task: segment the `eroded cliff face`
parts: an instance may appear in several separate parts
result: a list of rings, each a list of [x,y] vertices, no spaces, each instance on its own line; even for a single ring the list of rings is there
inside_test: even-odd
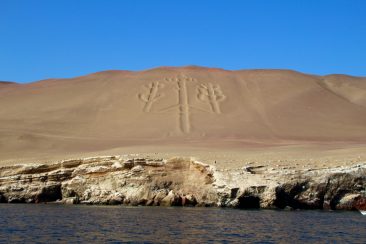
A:
[[[366,163],[346,168],[332,168],[313,170],[296,170],[279,168],[253,167],[247,166],[239,169],[225,170],[218,170],[212,166],[188,159],[176,158],[168,160],[145,158],[130,158],[123,156],[109,156],[103,157],[67,160],[52,164],[42,164],[9,166],[0,168],[0,202],[6,203],[33,203],[50,202],[92,204],[114,204],[160,206],[213,206],[243,208],[273,208],[354,210],[366,207]]]
[[[123,159],[113,156],[62,161],[58,163],[49,165],[31,165],[4,167],[0,169],[0,187],[1,201],[10,203],[21,202],[35,203],[57,201],[68,203],[103,204],[157,205],[169,206],[174,205],[214,205],[218,198],[212,186],[213,180],[213,169],[209,166],[188,160],[174,159],[168,161],[160,159]]]

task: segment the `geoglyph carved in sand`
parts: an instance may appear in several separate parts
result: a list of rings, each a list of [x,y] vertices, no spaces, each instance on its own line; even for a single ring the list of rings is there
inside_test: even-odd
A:
[[[152,82],[149,84],[144,86],[144,87],[147,91],[146,93],[142,93],[138,94],[139,99],[145,103],[143,110],[145,112],[150,112],[151,109],[154,102],[155,102],[163,96],[165,95],[163,93],[159,94],[158,91],[160,87],[161,89],[164,85],[164,84],[157,82]]]
[[[172,110],[178,110],[178,127],[181,132],[186,134],[191,132],[191,123],[190,118],[191,110],[194,109],[203,112],[209,112],[217,114],[221,114],[220,104],[226,97],[223,93],[219,85],[215,85],[211,83],[207,83],[197,84],[197,79],[185,76],[178,76],[180,77],[169,78],[165,78],[165,82],[176,85],[174,87],[178,94],[178,103],[158,111],[156,112],[164,112]],[[143,112],[151,112],[153,103],[163,97],[164,93],[159,93],[159,89],[164,87],[163,83],[156,81],[144,86],[147,92],[138,94],[138,98],[144,103]],[[209,105],[210,111],[200,108],[191,105],[188,90],[188,85],[193,83],[197,88],[197,99],[202,102]]]
[[[215,113],[220,114],[221,112],[219,104],[219,102],[222,102],[226,97],[221,90],[220,86],[218,85],[213,85],[212,83],[208,83],[206,84],[201,84],[198,88],[198,93],[197,98],[202,101],[204,102],[208,102],[209,103],[211,107],[211,111]]]

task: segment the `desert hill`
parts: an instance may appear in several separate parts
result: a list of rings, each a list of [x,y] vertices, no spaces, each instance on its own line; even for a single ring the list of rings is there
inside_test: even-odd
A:
[[[15,84],[0,82],[0,160],[35,158],[47,155],[101,152],[116,148],[148,146],[226,148],[244,148],[248,145],[268,146],[298,144],[327,143],[366,144],[366,78],[341,75],[317,76],[286,70],[244,70],[232,71],[192,66],[187,67],[162,67],[139,72],[121,71],[106,71],[69,79],[51,79],[25,84]]]
[[[0,86],[2,86],[16,84],[15,82],[4,81],[0,81]]]

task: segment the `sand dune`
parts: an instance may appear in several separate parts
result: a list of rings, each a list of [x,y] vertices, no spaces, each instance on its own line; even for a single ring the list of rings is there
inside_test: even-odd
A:
[[[366,144],[366,78],[354,77],[342,75],[318,76],[304,74],[287,70],[249,70],[231,71],[190,66],[181,68],[163,67],[139,72],[121,71],[106,71],[69,79],[52,79],[26,84],[15,84],[0,82],[0,160],[39,158],[49,155],[89,154],[95,152],[103,152],[117,148],[150,146],[195,148],[200,147],[211,148],[230,148],[263,147],[281,145],[322,143]]]

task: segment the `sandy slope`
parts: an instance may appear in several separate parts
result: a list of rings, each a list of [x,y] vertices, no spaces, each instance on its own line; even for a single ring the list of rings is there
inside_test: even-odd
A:
[[[16,84],[0,82],[0,159],[3,164],[8,163],[67,158],[77,155],[84,156],[113,153],[119,154],[137,152],[190,155],[209,160],[213,160],[229,153],[227,162],[234,159],[259,159],[284,158],[290,160],[306,160],[315,157],[330,163],[338,160],[329,158],[339,155],[338,161],[356,159],[365,160],[366,145],[366,78],[353,77],[344,75],[314,76],[286,70],[252,70],[230,71],[191,66],[182,68],[165,67],[138,72],[120,71],[105,71],[71,79],[50,79],[28,84]],[[217,156],[210,156],[210,152],[216,152]]]

